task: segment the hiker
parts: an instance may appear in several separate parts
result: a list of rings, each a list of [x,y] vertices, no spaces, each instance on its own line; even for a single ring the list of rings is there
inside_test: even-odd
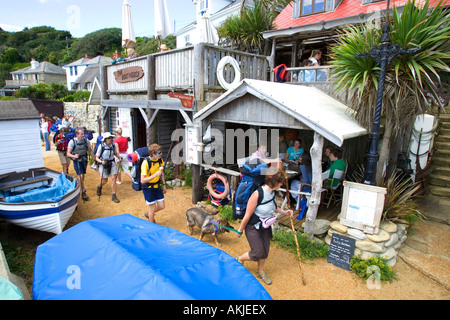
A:
[[[129,138],[125,137],[122,136],[122,130],[123,129],[119,128],[115,132],[117,137],[115,138],[113,142],[115,143],[116,147],[119,151],[119,153],[121,160],[121,166],[123,171],[125,175],[129,176],[131,180],[132,178],[131,173],[129,168],[130,164],[127,158],[127,154],[128,148]],[[117,179],[116,183],[120,185],[122,184],[121,177],[121,171],[119,166],[119,170],[117,175]]]
[[[88,160],[88,152],[94,160],[94,154],[93,154],[91,145],[89,140],[85,138],[85,134],[84,129],[78,127],[75,131],[75,137],[69,142],[67,152],[67,156],[73,160],[74,169],[79,178],[81,185],[82,191],[81,196],[84,201],[87,201],[89,198],[86,193],[84,182]]]
[[[67,175],[68,175],[69,163],[69,159],[67,155],[67,151],[68,145],[67,140],[65,136],[67,129],[63,127],[59,132],[59,134],[55,135],[54,140],[54,144],[55,144],[59,159],[63,169],[63,172]]]
[[[108,177],[111,177],[112,201],[116,203],[120,203],[116,195],[116,180],[117,174],[119,167],[115,160],[114,156],[116,156],[120,164],[121,160],[119,151],[113,141],[114,136],[111,133],[107,132],[103,135],[102,144],[98,147],[96,155],[96,161],[100,164],[99,169],[101,180],[100,184],[97,188],[97,195],[100,197],[102,193],[102,188],[108,181]]]
[[[275,174],[266,176],[264,185],[252,194],[249,199],[245,215],[238,230],[241,234],[245,229],[245,234],[251,250],[235,258],[242,264],[246,261],[254,261],[258,263],[258,276],[269,286],[272,282],[271,280],[264,271],[264,266],[270,250],[270,240],[272,237],[272,230],[271,225],[276,219],[274,212],[282,214],[288,214],[293,216],[293,210],[283,210],[277,207],[275,200],[275,193],[282,185],[287,180],[283,171],[277,171]],[[262,192],[262,200],[259,200],[260,194]],[[242,235],[237,233],[239,238]]]
[[[147,160],[142,162],[141,171],[141,180],[143,193],[146,203],[149,207],[148,213],[144,214],[150,221],[155,223],[155,216],[156,212],[163,210],[165,206],[164,194],[167,192],[163,168],[164,170],[164,163],[162,159],[162,147],[157,144],[152,144],[149,148],[149,157],[145,159]]]

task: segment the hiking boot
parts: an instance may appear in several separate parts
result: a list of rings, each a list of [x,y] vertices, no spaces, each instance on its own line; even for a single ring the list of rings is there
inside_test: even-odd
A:
[[[116,203],[120,203],[120,202],[116,196],[117,195],[112,195],[112,201]]]
[[[265,272],[261,272],[263,273],[258,273],[258,277],[262,279],[263,280],[265,284],[269,285],[273,284],[272,283],[271,279],[267,276]]]
[[[102,193],[102,186],[98,186],[97,189],[97,196],[99,196],[100,197]]]
[[[86,193],[86,191],[82,191],[81,196],[82,200],[87,201],[89,198]]]

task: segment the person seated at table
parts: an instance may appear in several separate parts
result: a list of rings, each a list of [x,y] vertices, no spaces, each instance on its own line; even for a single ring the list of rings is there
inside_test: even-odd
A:
[[[298,161],[298,160],[303,153],[305,151],[301,148],[302,144],[301,140],[297,138],[294,142],[294,146],[287,149],[285,157],[286,162],[287,160],[294,161]]]
[[[291,190],[305,192],[311,193],[312,175],[312,166],[311,157],[309,152],[304,152],[300,158],[300,164],[301,176],[300,180],[294,179],[291,184]],[[297,203],[300,198],[300,194],[292,193],[292,196]],[[301,190],[300,189],[300,184],[303,184]]]
[[[335,170],[338,170],[345,171],[346,169],[347,164],[346,164],[345,160],[341,159],[342,153],[341,149],[335,148],[330,151],[330,155],[329,156],[330,162],[332,162],[328,170],[329,170],[329,176],[327,181],[326,182],[326,186],[331,187],[331,184],[332,180]],[[339,183],[339,179],[335,179],[333,183],[332,187],[336,187]]]
[[[260,144],[255,152],[250,156],[249,161],[251,162],[256,159],[265,159],[266,157],[267,148],[266,145]]]
[[[332,146],[328,145],[325,150],[325,153],[322,159],[322,168],[324,171],[328,170],[332,163],[333,162],[329,160],[329,156],[331,151],[333,148]]]

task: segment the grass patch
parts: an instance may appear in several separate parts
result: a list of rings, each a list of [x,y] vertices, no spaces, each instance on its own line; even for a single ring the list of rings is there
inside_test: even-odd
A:
[[[319,258],[327,258],[329,251],[328,246],[325,244],[309,240],[306,235],[299,232],[297,232],[297,236],[299,244],[300,250],[300,255],[302,260],[311,260]],[[281,229],[277,229],[279,230],[274,231],[272,241],[275,245],[293,253],[297,254],[297,248],[294,234],[290,232]]]

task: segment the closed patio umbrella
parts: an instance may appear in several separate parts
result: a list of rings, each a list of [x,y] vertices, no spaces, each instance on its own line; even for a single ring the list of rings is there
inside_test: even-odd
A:
[[[216,29],[212,24],[208,16],[204,14],[198,21],[198,29],[200,33],[200,42],[213,44],[217,45],[219,40],[218,33]]]
[[[173,29],[171,24],[167,7],[166,0],[154,0],[155,28],[155,37],[160,38],[165,38],[173,32]]]
[[[131,7],[128,1],[129,0],[124,0],[122,10],[122,47],[127,48],[131,48],[135,45],[136,41],[135,33],[134,30],[131,17]]]

